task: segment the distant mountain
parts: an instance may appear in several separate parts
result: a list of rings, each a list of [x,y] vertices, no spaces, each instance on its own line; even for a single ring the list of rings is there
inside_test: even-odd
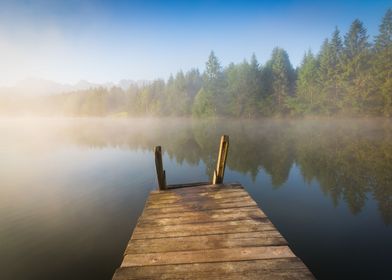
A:
[[[71,90],[73,86],[58,83],[48,80],[32,78],[28,78],[17,82],[14,86],[4,87],[0,87],[0,93],[4,94],[21,95],[30,95],[28,96],[54,94],[63,92]]]
[[[81,80],[75,84],[64,84],[49,80],[42,79],[38,78],[27,78],[18,82],[13,86],[4,87],[0,87],[0,95],[16,95],[33,96],[48,95],[59,94],[79,90],[84,90],[92,88],[96,88],[100,87],[109,88],[116,86],[126,89],[133,85],[141,87],[151,82],[144,80],[130,80],[126,79],[120,80],[117,84],[110,82],[102,84],[96,83],[92,83],[85,80]]]
[[[137,80],[125,79],[121,79],[116,86],[118,86],[122,88],[123,89],[127,89],[131,86],[135,86],[142,87],[147,85],[152,82],[148,80]]]

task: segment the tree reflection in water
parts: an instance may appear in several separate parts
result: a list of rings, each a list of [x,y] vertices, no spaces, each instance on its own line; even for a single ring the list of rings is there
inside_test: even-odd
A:
[[[346,202],[353,214],[359,213],[365,205],[367,196],[372,195],[378,203],[378,207],[385,224],[392,224],[392,121],[383,119],[363,120],[261,120],[244,121],[224,120],[207,120],[199,121],[171,119],[161,120],[143,120],[93,120],[74,123],[62,131],[64,139],[78,145],[97,148],[111,146],[132,149],[152,150],[155,145],[162,145],[166,153],[179,164],[186,163],[196,166],[201,160],[205,165],[207,174],[211,178],[217,155],[217,148],[220,135],[225,134],[230,135],[230,150],[227,166],[232,170],[249,175],[255,180],[261,168],[271,176],[273,186],[278,188],[287,181],[293,163],[299,167],[305,182],[309,183],[313,180],[317,180],[324,194],[332,199],[336,207],[341,200]]]

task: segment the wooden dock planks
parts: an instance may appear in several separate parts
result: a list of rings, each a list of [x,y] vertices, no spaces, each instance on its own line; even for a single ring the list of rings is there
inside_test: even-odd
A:
[[[302,262],[290,249],[285,240],[245,190],[238,184],[234,185],[207,185],[156,191],[151,192],[142,215],[139,220],[126,249],[121,267],[117,269],[113,277],[114,280],[137,279],[314,279],[313,275]]]

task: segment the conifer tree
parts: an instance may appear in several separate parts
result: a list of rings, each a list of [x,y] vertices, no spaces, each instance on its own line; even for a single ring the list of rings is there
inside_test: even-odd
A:
[[[379,33],[376,37],[375,44],[375,48],[379,50],[385,49],[390,47],[392,43],[392,10],[390,7],[386,12],[379,27]]]
[[[214,51],[211,51],[207,62],[206,63],[206,69],[204,74],[205,78],[205,82],[213,84],[214,83],[221,78],[221,71],[222,71],[220,63],[218,59],[215,55]]]
[[[201,88],[203,83],[203,82],[202,78],[198,69],[192,68],[194,69],[189,70],[185,75],[187,91],[187,92],[189,96],[191,104],[192,103],[196,95]]]
[[[240,64],[230,64],[225,71],[226,85],[227,83],[226,94],[226,98],[228,106],[228,111],[227,113],[236,117],[251,118],[257,116],[258,112],[258,98],[260,98],[261,93],[261,79],[259,66],[255,55],[252,55],[250,64],[245,60]]]
[[[392,9],[388,9],[379,27],[379,33],[376,37],[375,43],[373,65],[373,82],[375,94],[378,98],[375,98],[376,106],[380,109],[376,110],[386,116],[392,116]]]
[[[293,68],[289,60],[288,55],[286,51],[280,48],[275,48],[272,53],[271,62],[270,62],[272,74],[272,99],[273,105],[278,113],[286,113],[286,104],[285,106],[286,97],[291,96],[294,92],[295,73]]]
[[[325,40],[321,48],[320,53],[318,58],[319,64],[318,72],[319,76],[319,100],[322,105],[320,108],[322,112],[329,113],[336,113],[342,106],[342,97],[343,93],[342,86],[342,65],[343,45],[338,28],[336,27],[330,40],[329,39]]]
[[[250,98],[248,101],[247,117],[253,117],[258,115],[258,104],[262,97],[262,78],[260,66],[258,62],[255,54],[253,53],[250,60],[249,79],[249,94]]]
[[[188,108],[190,102],[189,97],[186,90],[187,90],[185,77],[183,72],[179,71],[176,75],[174,82],[174,84],[170,95],[171,99],[170,98],[169,103],[171,106],[172,110],[172,114],[179,116],[183,116],[188,112],[190,111],[190,108]]]
[[[344,84],[344,95],[343,99],[345,111],[350,114],[356,114],[365,112],[366,108],[366,104],[371,97],[370,94],[370,85],[371,77],[369,72],[370,46],[366,29],[361,21],[355,19],[351,25],[349,30],[344,39],[344,50],[342,64]]]
[[[216,115],[214,108],[212,96],[203,88],[201,88],[197,94],[196,96],[193,104],[192,111],[193,116],[201,118],[206,117],[212,117]]]
[[[319,78],[317,68],[318,70],[318,64],[316,59],[312,52],[309,50],[304,56],[300,67],[298,71],[298,75],[296,91],[297,97],[296,107],[292,109],[294,109],[299,113],[316,113],[319,108],[317,107],[321,106],[319,96],[319,91],[318,82]]]
[[[222,114],[224,110],[224,105],[220,106],[223,97],[224,86],[225,88],[223,77],[222,68],[217,57],[215,55],[212,50],[206,63],[206,69],[204,73],[203,87],[198,93],[195,98],[195,102],[193,105],[193,112],[197,112],[196,115],[200,115],[204,113],[209,116],[213,115]],[[203,106],[203,104],[210,107],[206,110],[197,107]]]
[[[127,112],[131,115],[176,115],[183,116],[192,114],[199,117],[205,116],[228,115],[241,118],[252,118],[261,115],[273,115],[290,113],[309,114],[348,114],[367,115],[374,114],[392,116],[392,9],[388,9],[380,23],[378,35],[374,39],[373,46],[369,43],[366,29],[361,21],[355,19],[343,40],[337,27],[328,39],[324,41],[317,55],[307,51],[298,70],[293,69],[286,51],[275,47],[269,60],[264,66],[260,66],[254,53],[249,61],[230,65],[223,70],[213,50],[209,55],[203,75],[196,68],[184,73],[180,70],[175,76],[171,75],[167,81],[157,80],[142,84],[136,83],[126,89],[119,87],[82,90],[61,95],[50,100],[54,106],[58,106],[59,110],[72,115],[108,115]]]

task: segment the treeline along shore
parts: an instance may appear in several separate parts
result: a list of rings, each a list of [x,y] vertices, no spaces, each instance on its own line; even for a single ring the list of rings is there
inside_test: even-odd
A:
[[[290,62],[288,54],[284,49],[277,47],[273,49],[270,59],[262,66],[257,60],[256,55],[252,55],[250,59],[237,64],[232,63],[223,68],[213,50],[209,55],[204,72],[194,69],[185,73],[181,71],[165,80],[160,79],[149,82],[142,86],[132,85],[126,89],[118,87],[106,88],[94,88],[49,96],[31,97],[18,97],[5,94],[0,95],[0,113],[4,114],[26,112],[48,114],[59,114],[69,116],[183,116],[206,117],[220,116],[238,118],[251,118],[275,116],[298,116],[311,115],[330,116],[334,115],[357,116],[384,116],[388,117],[392,115],[392,9],[388,9],[381,21],[377,35],[371,41],[361,20],[354,20],[346,34],[342,35],[337,27],[329,38],[325,39],[318,53],[314,54],[311,50],[306,51],[301,64],[295,69]]]

